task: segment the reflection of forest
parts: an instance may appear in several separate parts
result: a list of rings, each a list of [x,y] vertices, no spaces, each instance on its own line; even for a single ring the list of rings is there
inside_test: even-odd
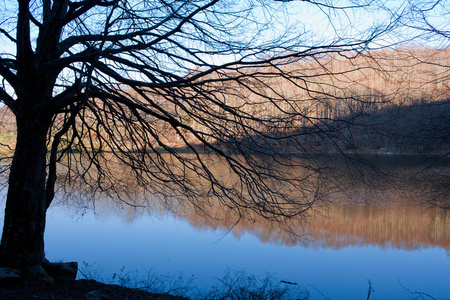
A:
[[[416,249],[422,247],[442,247],[450,250],[450,218],[447,213],[450,212],[450,176],[447,159],[438,163],[430,160],[428,166],[418,163],[423,159],[411,156],[374,156],[365,160],[371,167],[357,171],[348,169],[344,172],[337,172],[320,183],[322,190],[329,190],[331,186],[336,191],[315,204],[313,208],[293,218],[270,220],[266,219],[254,211],[227,207],[214,198],[198,199],[194,202],[186,201],[181,194],[175,190],[167,191],[166,198],[157,200],[156,195],[146,196],[131,177],[123,176],[129,173],[122,172],[123,190],[133,201],[130,207],[119,200],[116,206],[111,207],[105,194],[92,195],[92,191],[73,190],[83,199],[83,193],[91,194],[90,200],[95,197],[95,209],[103,215],[107,210],[113,208],[109,213],[120,214],[129,221],[147,214],[158,216],[173,214],[178,218],[187,220],[192,226],[200,230],[217,230],[224,233],[229,232],[238,239],[246,233],[257,237],[263,242],[292,246],[339,248],[355,245],[361,246],[372,245],[389,248]],[[215,166],[216,172],[231,181],[233,176],[225,166],[212,159],[211,164]],[[333,159],[335,165],[333,171],[343,168]],[[337,184],[341,187],[338,191]]]
[[[314,218],[309,228],[312,234],[317,237],[317,241],[310,245],[339,248],[351,245],[378,245],[382,247],[393,248],[415,249],[424,246],[437,246],[450,249],[450,220],[445,212],[438,208],[426,210],[422,207],[408,204],[396,204],[386,207],[345,205],[340,207],[334,205],[328,209],[328,218],[324,217]]]
[[[266,242],[291,246],[298,244],[307,247],[341,248],[353,245],[363,246],[370,245],[376,245],[388,248],[416,249],[421,247],[436,246],[450,249],[450,219],[445,210],[435,207],[428,210],[422,206],[405,203],[396,203],[386,206],[352,204],[348,203],[341,205],[333,204],[317,210],[306,219],[291,221],[299,227],[295,233],[278,224],[269,221],[255,215],[251,215],[241,219],[239,223],[235,224],[229,219],[230,213],[223,211],[216,211],[212,217],[202,217],[194,213],[186,212],[181,214],[183,218],[187,218],[194,227],[206,229],[227,229],[233,225],[232,234],[237,237],[245,233],[257,236],[262,242]]]
[[[176,214],[188,220],[192,226],[200,229],[229,230],[237,238],[246,233],[256,236],[263,242],[293,246],[298,244],[307,247],[341,248],[353,245],[363,246],[374,245],[389,248],[416,249],[422,247],[440,247],[450,249],[450,233],[449,198],[450,192],[448,167],[427,168],[419,167],[394,167],[391,163],[395,158],[390,158],[382,171],[385,175],[371,178],[372,184],[366,184],[353,182],[341,183],[347,187],[333,195],[333,201],[319,206],[296,218],[288,220],[281,224],[267,220],[252,212],[247,212],[238,218],[232,211],[216,207],[208,208],[200,215],[187,206]]]

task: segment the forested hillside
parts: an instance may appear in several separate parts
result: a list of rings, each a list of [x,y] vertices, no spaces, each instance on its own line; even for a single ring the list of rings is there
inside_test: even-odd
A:
[[[232,151],[235,146],[254,151],[258,148],[274,151],[289,151],[299,146],[307,151],[324,152],[353,151],[384,153],[448,153],[450,148],[450,49],[442,50],[411,48],[388,49],[366,53],[351,53],[333,52],[293,62],[287,61],[273,65],[268,65],[263,72],[247,67],[214,73],[202,83],[217,97],[215,102],[185,107],[187,102],[197,101],[195,88],[184,103],[173,97],[148,93],[148,97],[183,123],[192,127],[203,138],[214,145],[218,133],[231,142],[215,146]],[[154,145],[141,145],[141,149],[129,149],[135,151],[154,151],[160,143],[177,148],[198,145],[197,137],[181,128],[176,128],[165,122],[160,122],[155,118],[154,131],[159,133]],[[93,114],[89,122],[79,123],[79,140],[83,138],[83,126],[98,127],[97,143],[102,143],[102,130],[107,123],[117,129],[116,135],[120,136],[128,130],[119,120],[109,119],[98,120]],[[2,108],[0,128],[2,152],[9,147],[13,148],[14,123],[11,113]],[[246,81],[230,81],[226,79],[247,74],[254,74]],[[201,109],[202,105],[208,105],[216,114],[207,114]],[[229,122],[225,126],[225,121],[236,113],[235,128]],[[95,139],[88,147],[84,146],[78,150],[88,150],[96,147]],[[234,109],[223,110],[221,103],[226,103]],[[113,115],[114,107],[102,107]],[[106,143],[109,148],[113,148],[114,144]],[[266,141],[263,136],[273,137]],[[123,93],[133,94],[132,90]],[[262,119],[271,121],[261,123]],[[183,98],[187,97],[184,91]]]

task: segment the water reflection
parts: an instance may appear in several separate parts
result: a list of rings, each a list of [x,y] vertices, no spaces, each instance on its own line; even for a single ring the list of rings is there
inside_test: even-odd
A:
[[[367,281],[371,280],[376,292],[369,299],[397,299],[410,295],[403,286],[415,291],[427,292],[437,298],[450,296],[450,222],[448,214],[450,173],[447,162],[429,165],[426,169],[410,158],[404,162],[395,158],[388,158],[373,164],[378,170],[358,180],[357,175],[337,178],[341,188],[300,216],[275,222],[262,217],[253,211],[240,210],[240,214],[212,199],[207,199],[203,204],[187,202],[180,198],[172,197],[173,202],[147,201],[137,198],[134,206],[111,202],[105,197],[96,195],[95,204],[73,194],[56,203],[49,212],[46,237],[47,257],[52,260],[85,261],[100,268],[103,278],[109,279],[125,265],[127,271],[152,269],[159,274],[182,272],[186,277],[193,275],[198,284],[208,287],[216,284],[227,268],[235,270],[245,269],[247,273],[258,275],[267,272],[287,281],[295,282],[312,290],[317,289],[332,299],[364,299],[367,295]],[[129,193],[139,197],[141,193],[132,189],[134,182],[128,181]],[[320,188],[327,190],[325,182]],[[311,299],[324,299],[319,295]]]
[[[422,206],[405,203],[394,203],[385,207],[380,207],[375,205],[343,204],[339,205],[333,204],[315,210],[306,221],[302,222],[295,233],[267,220],[263,219],[256,215],[249,216],[238,223],[231,229],[231,234],[237,238],[247,233],[257,237],[262,242],[266,242],[288,246],[302,245],[304,247],[320,247],[338,249],[350,246],[362,246],[375,245],[385,248],[410,249],[418,249],[422,247],[438,247],[450,249],[450,219],[446,210],[436,207],[426,208]],[[200,229],[227,230],[232,222],[227,218],[225,213],[211,217],[200,217],[194,213],[184,212],[178,216],[188,220],[191,226]]]
[[[178,218],[185,220],[194,228],[201,230],[216,230],[227,232],[238,239],[246,234],[257,237],[261,242],[287,246],[300,245],[304,247],[338,249],[351,246],[376,246],[388,248],[411,250],[426,247],[438,247],[450,250],[450,221],[448,205],[450,204],[450,173],[447,159],[427,166],[419,157],[371,157],[371,167],[376,167],[376,172],[366,173],[364,180],[357,181],[351,173],[348,177],[336,179],[342,188],[329,195],[326,201],[318,203],[305,213],[293,218],[278,219],[274,221],[263,217],[251,210],[240,210],[238,215],[235,210],[210,199],[204,204],[179,201],[179,198],[170,203],[151,203],[142,207],[123,206],[114,212],[121,214],[129,223],[143,215],[163,215],[169,212]],[[96,208],[98,214],[112,208],[104,201],[97,199]],[[321,189],[327,189],[325,184]]]

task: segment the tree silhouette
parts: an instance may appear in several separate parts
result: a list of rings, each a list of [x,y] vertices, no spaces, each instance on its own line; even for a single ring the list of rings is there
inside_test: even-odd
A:
[[[46,211],[54,199],[58,177],[62,186],[75,182],[83,184],[91,195],[105,194],[133,205],[145,205],[140,199],[177,197],[195,203],[214,198],[238,212],[240,208],[249,208],[267,218],[290,217],[309,209],[313,203],[322,199],[327,192],[319,188],[324,164],[315,158],[314,152],[342,152],[337,140],[346,138],[343,128],[350,122],[345,116],[345,103],[341,112],[332,113],[327,104],[330,99],[349,99],[350,91],[335,81],[354,81],[346,75],[361,68],[355,66],[350,70],[330,70],[324,62],[355,57],[396,26],[393,20],[385,19],[378,26],[354,27],[355,23],[361,23],[361,14],[375,12],[375,1],[354,5],[351,0],[340,5],[327,1],[310,1],[283,3],[275,1],[140,0],[49,0],[35,1],[19,0],[13,3],[3,2],[0,23],[0,38],[4,45],[0,60],[0,99],[14,114],[17,129],[15,149],[10,165],[4,225],[0,251],[0,265],[19,268],[32,277],[42,273],[41,265],[45,262],[44,237]],[[294,16],[309,7],[327,22],[320,29],[324,35],[317,36]],[[129,180],[135,180],[143,189],[142,194],[122,194]],[[229,173],[219,172],[207,158],[213,155],[228,167]],[[293,167],[303,168],[300,175],[292,172]]]

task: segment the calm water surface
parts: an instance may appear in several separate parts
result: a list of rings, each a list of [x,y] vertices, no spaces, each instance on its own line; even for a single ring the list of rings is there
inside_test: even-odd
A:
[[[269,274],[278,280],[289,281],[309,290],[312,299],[366,299],[369,280],[375,291],[369,299],[409,299],[413,296],[410,292],[423,292],[440,299],[450,299],[450,218],[447,214],[449,210],[437,207],[448,204],[449,171],[446,165],[429,168],[418,177],[404,177],[402,167],[394,169],[397,175],[389,178],[386,185],[382,183],[369,187],[356,186],[336,197],[338,204],[330,204],[319,208],[308,214],[308,218],[298,221],[298,226],[302,228],[294,235],[256,216],[251,216],[231,229],[226,219],[227,212],[213,211],[214,218],[197,215],[186,207],[178,211],[154,213],[150,211],[141,212],[100,202],[94,210],[77,208],[67,203],[53,205],[48,212],[46,238],[47,258],[53,261],[79,261],[82,270],[110,282],[115,273],[137,272],[144,277],[150,272],[154,274],[182,274],[184,278],[193,278],[196,286],[204,290],[217,284],[227,271],[241,271],[263,277]],[[90,268],[85,268],[82,262],[86,262]]]
[[[300,245],[286,246],[262,242],[256,237],[248,233],[241,234],[238,238],[221,230],[199,230],[191,226],[189,222],[172,217],[161,218],[143,217],[130,223],[110,215],[102,216],[89,213],[81,218],[62,208],[52,208],[48,217],[48,228],[46,237],[47,257],[51,260],[84,261],[92,265],[95,270],[102,271],[102,275],[107,281],[125,265],[125,271],[137,270],[144,275],[151,270],[156,274],[181,273],[186,277],[194,276],[196,285],[205,288],[219,283],[218,278],[222,278],[227,268],[234,270],[244,270],[249,274],[264,275],[269,272],[279,279],[297,283],[311,290],[311,294],[322,300],[321,294],[314,293],[313,287],[332,299],[363,299],[367,296],[368,280],[372,282],[375,292],[370,299],[398,299],[409,295],[405,288],[415,291],[425,292],[437,298],[450,298],[450,248],[417,244],[417,249],[409,249],[372,245],[356,245],[342,246],[338,248],[322,246],[305,247]]]

